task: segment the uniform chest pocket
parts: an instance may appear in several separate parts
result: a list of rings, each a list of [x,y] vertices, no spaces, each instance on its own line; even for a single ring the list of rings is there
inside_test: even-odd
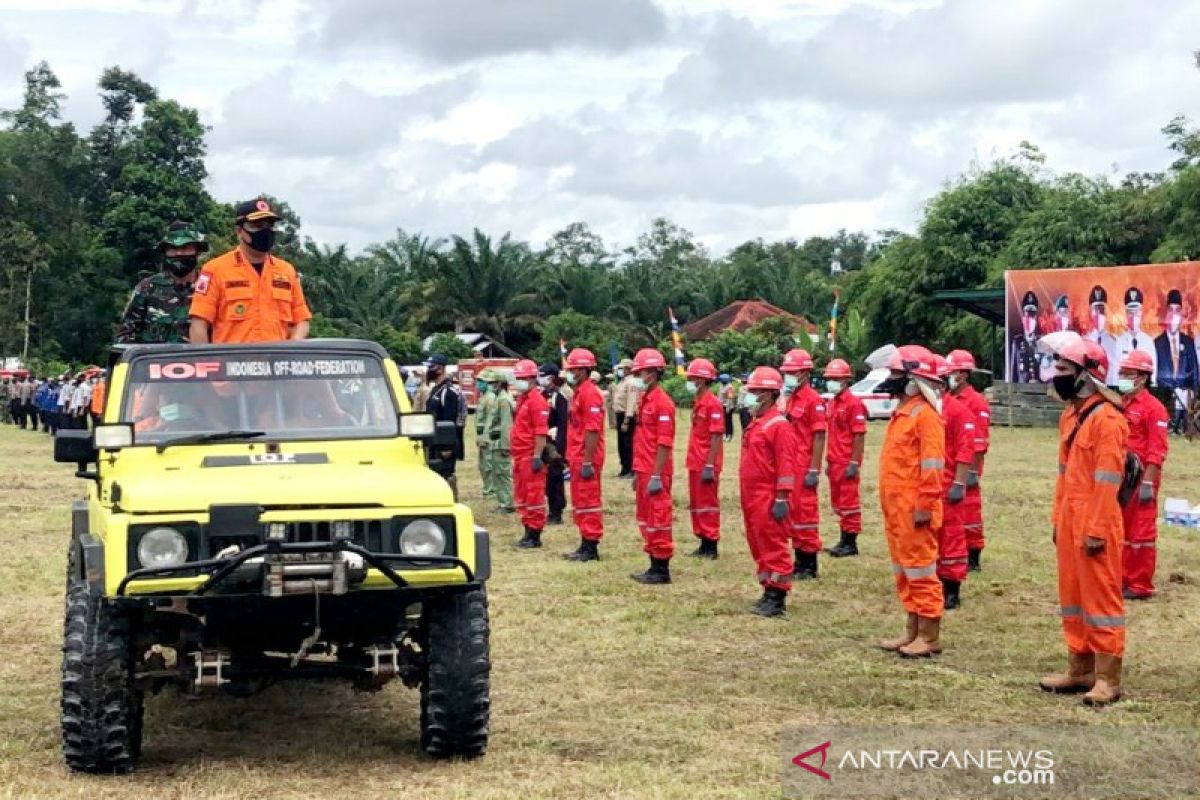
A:
[[[249,316],[254,296],[253,287],[245,286],[234,286],[226,285],[223,289],[222,306],[219,314],[222,320],[237,320],[244,319]]]
[[[290,288],[285,288],[275,284],[272,289],[272,298],[278,310],[279,318],[285,322],[291,322],[293,318],[292,311],[292,296]]]

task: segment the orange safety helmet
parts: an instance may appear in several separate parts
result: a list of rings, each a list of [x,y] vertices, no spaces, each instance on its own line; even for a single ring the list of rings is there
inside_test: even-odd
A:
[[[589,350],[582,348],[574,348],[568,355],[566,361],[566,367],[569,369],[591,369],[595,368],[597,363],[595,355]]]
[[[1106,381],[1109,366],[1108,357],[1103,347],[1095,342],[1081,338],[1062,346],[1056,354],[1058,358],[1073,364],[1084,370],[1101,384]]]
[[[686,377],[691,378],[698,378],[711,381],[717,379],[717,372],[715,367],[709,360],[701,358],[695,358],[688,366],[686,372]]]
[[[1154,364],[1152,359],[1149,354],[1141,350],[1133,350],[1126,355],[1119,363],[1119,370],[1129,370],[1147,373],[1154,373]]]
[[[780,369],[783,373],[792,373],[807,370],[812,370],[814,366],[813,359],[807,351],[797,348],[791,350],[785,354],[782,365]]]
[[[526,359],[518,361],[513,370],[513,375],[515,379],[535,379],[538,374],[538,367],[536,363],[531,360]]]
[[[899,371],[930,379],[938,379],[937,366],[933,354],[926,347],[919,345],[905,345],[898,348],[888,361],[888,370]]]
[[[826,367],[824,371],[824,377],[828,379],[847,379],[852,376],[852,372],[848,363],[842,359],[833,359]]]
[[[977,369],[975,360],[972,354],[968,351],[961,349],[950,351],[946,358],[951,372],[958,371],[972,371]]]
[[[753,371],[749,377],[745,385],[748,390],[755,390],[762,389],[776,391],[782,390],[783,384],[783,378],[779,371],[773,368],[765,366],[760,366]]]
[[[666,363],[664,356],[658,350],[650,348],[645,348],[638,351],[634,357],[631,369],[635,373],[641,371],[651,369],[665,369]]]

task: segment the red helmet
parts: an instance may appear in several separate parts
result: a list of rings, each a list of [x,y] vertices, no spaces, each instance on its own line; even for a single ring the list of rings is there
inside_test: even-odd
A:
[[[696,358],[688,366],[686,372],[686,377],[691,378],[698,378],[711,381],[717,379],[717,372],[714,365],[708,360],[701,358]]]
[[[907,372],[917,376],[933,379],[938,379],[936,363],[933,354],[926,348],[920,345],[906,345],[898,348],[890,358],[887,366],[889,370]]]
[[[943,379],[952,372],[955,371],[946,357],[935,353],[933,356],[935,367],[935,371],[939,379]]]
[[[791,350],[785,354],[781,368],[781,372],[788,373],[797,372],[813,369],[814,364],[811,356],[807,351],[798,348]]]
[[[764,389],[768,390],[777,391],[781,390],[783,386],[783,379],[780,372],[770,367],[762,366],[755,369],[751,374],[745,385],[748,390]]]
[[[650,369],[664,369],[666,366],[666,361],[662,353],[655,349],[649,348],[645,348],[638,351],[633,359],[632,371],[637,372]]]
[[[1129,370],[1148,373],[1154,373],[1154,364],[1150,355],[1144,351],[1140,350],[1133,350],[1126,355],[1119,363],[1119,370]]]
[[[1083,369],[1098,381],[1102,383],[1106,382],[1109,365],[1107,354],[1102,346],[1095,342],[1081,338],[1062,346],[1056,354],[1058,358],[1073,364]]]
[[[538,368],[536,363],[531,360],[526,359],[518,362],[513,369],[513,376],[517,379],[529,379],[536,378],[538,373]]]
[[[946,357],[950,371],[972,371],[976,369],[976,363],[972,354],[968,351],[961,349],[950,351]]]
[[[852,372],[848,363],[842,359],[833,359],[827,366],[824,371],[824,377],[832,379],[847,379],[852,376]]]
[[[568,369],[591,369],[595,367],[597,363],[595,355],[589,350],[582,348],[575,348],[567,355],[566,365]]]

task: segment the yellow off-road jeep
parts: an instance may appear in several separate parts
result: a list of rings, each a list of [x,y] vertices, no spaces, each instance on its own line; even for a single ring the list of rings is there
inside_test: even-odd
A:
[[[422,747],[432,756],[477,756],[485,751],[489,729],[489,631],[485,584],[490,574],[489,538],[436,472],[436,454],[454,445],[454,426],[411,411],[397,368],[377,344],[351,340],[317,340],[268,344],[129,346],[113,358],[102,421],[94,431],[61,431],[55,441],[55,460],[79,464],[77,475],[88,481],[87,499],[74,504],[67,582],[62,687],[62,726],[66,763],[85,772],[129,772],[141,752],[144,691],[174,684],[193,692],[216,688],[244,694],[281,679],[345,678],[362,690],[376,690],[395,678],[420,689]]]

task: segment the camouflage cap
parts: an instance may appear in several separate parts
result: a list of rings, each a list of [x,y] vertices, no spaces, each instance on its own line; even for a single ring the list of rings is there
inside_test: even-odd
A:
[[[160,249],[183,247],[190,244],[197,245],[199,252],[207,252],[210,246],[205,240],[204,235],[194,228],[190,222],[176,221],[170,224],[168,230],[159,244]]]
[[[477,381],[492,383],[498,381],[498,374],[496,370],[489,367],[480,372],[477,377]]]

